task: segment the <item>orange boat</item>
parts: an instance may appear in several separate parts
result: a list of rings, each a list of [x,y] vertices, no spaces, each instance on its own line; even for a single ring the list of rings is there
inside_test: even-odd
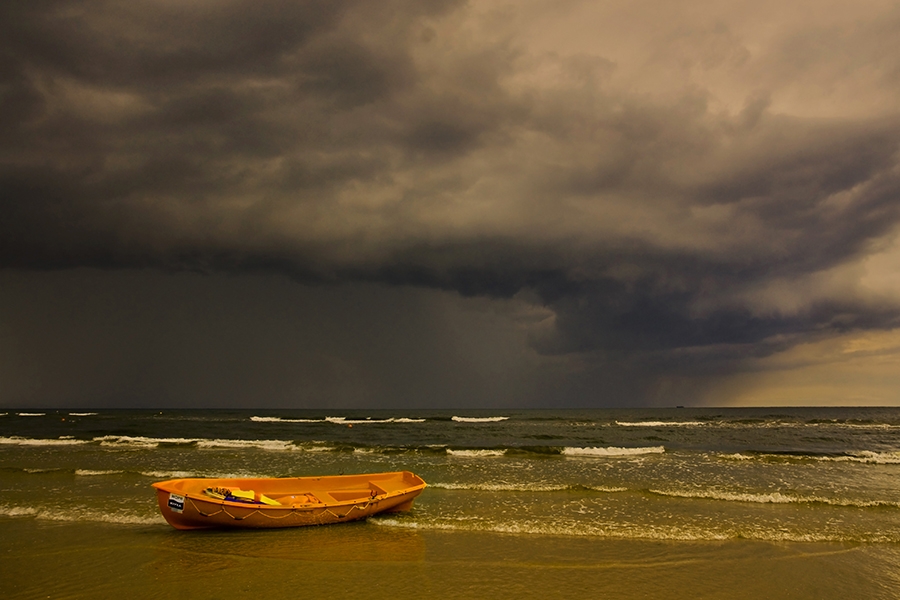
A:
[[[294,478],[269,478],[223,479],[201,478],[177,479],[154,483],[159,507],[166,521],[176,529],[239,528],[273,528],[328,524],[364,519],[374,514],[407,510],[427,485],[421,478],[408,471],[384,473]]]

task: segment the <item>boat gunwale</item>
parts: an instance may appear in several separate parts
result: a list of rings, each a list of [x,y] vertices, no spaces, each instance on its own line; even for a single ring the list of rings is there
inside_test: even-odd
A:
[[[181,495],[193,502],[201,502],[213,505],[268,511],[300,511],[324,509],[382,501],[416,492],[420,492],[427,487],[427,483],[418,476],[409,471],[387,472],[326,476],[269,478],[180,478],[151,483],[158,493],[173,493]],[[374,477],[381,475],[403,475],[410,474],[421,483],[369,497],[366,496],[344,500],[321,501],[314,503],[299,503],[292,505],[279,504],[273,505],[251,502],[232,501],[212,497],[199,492],[174,489],[171,484],[186,481],[214,481],[221,485],[228,485],[224,482],[282,481],[293,480],[320,481],[326,479],[353,478],[364,477],[370,475]]]

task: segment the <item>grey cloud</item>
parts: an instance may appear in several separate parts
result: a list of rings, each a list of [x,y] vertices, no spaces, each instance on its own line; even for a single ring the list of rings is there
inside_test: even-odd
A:
[[[898,156],[900,125],[896,114],[826,119],[776,113],[782,78],[760,75],[741,112],[717,109],[713,92],[695,84],[653,95],[622,87],[618,63],[601,55],[531,53],[527,42],[505,34],[465,36],[465,25],[478,18],[464,2],[287,2],[194,4],[51,2],[11,5],[2,9],[3,145],[0,149],[0,266],[27,269],[68,268],[82,266],[235,272],[276,271],[301,281],[366,282],[417,286],[497,299],[527,297],[555,313],[554,327],[533,328],[532,346],[544,355],[633,356],[630,374],[652,365],[724,364],[734,369],[742,357],[764,355],[832,330],[896,327],[900,306],[878,306],[852,290],[840,298],[811,298],[794,314],[765,314],[745,298],[777,278],[797,278],[826,271],[858,258],[900,223]],[[813,44],[801,35],[755,57],[732,27],[716,23],[664,31],[649,68],[753,73],[786,49]],[[833,64],[809,51],[793,65]],[[892,41],[891,33],[873,25],[871,30]]]

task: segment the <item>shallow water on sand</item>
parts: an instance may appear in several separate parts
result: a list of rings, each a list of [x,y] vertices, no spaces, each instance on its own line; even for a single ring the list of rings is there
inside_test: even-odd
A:
[[[148,598],[323,597],[377,600],[402,597],[556,599],[590,597],[637,598],[815,598],[819,599],[894,598],[900,585],[900,550],[888,545],[777,543],[740,540],[713,542],[613,540],[450,531],[398,531],[366,523],[275,531],[215,532],[180,532],[160,527],[9,520],[0,524],[0,553],[2,557],[2,591],[7,598]]]

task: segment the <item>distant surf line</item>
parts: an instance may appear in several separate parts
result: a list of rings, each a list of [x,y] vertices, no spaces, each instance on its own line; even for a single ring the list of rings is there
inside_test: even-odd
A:
[[[269,416],[251,416],[250,420],[254,422],[285,423],[330,423],[342,425],[351,424],[376,424],[399,423],[407,424],[414,423],[423,423],[430,420],[440,421],[445,419],[428,419],[421,417],[395,417],[384,419],[364,418],[366,419],[328,416],[317,419],[293,418]],[[453,415],[450,420],[459,423],[491,423],[500,422],[510,419],[510,416],[470,417]]]
[[[332,417],[330,416],[319,419],[285,418],[281,417],[252,416],[249,419],[254,422],[283,423],[331,423],[340,425],[355,424],[375,424],[398,423],[421,423],[427,420],[424,418],[409,418],[405,417],[382,419],[351,419],[344,417]]]
[[[507,457],[529,457],[610,458],[629,457],[665,453],[664,446],[632,447],[607,446],[603,447],[519,446],[486,448],[470,447],[453,447],[441,444],[409,445],[369,445],[315,440],[301,441],[277,439],[163,438],[140,436],[106,435],[87,439],[76,439],[69,436],[59,438],[43,439],[19,437],[0,437],[0,446],[62,446],[91,444],[114,449],[151,450],[162,447],[191,447],[203,450],[232,449],[242,449],[281,452],[349,452],[379,454],[416,453],[441,454],[460,459],[493,459]]]

